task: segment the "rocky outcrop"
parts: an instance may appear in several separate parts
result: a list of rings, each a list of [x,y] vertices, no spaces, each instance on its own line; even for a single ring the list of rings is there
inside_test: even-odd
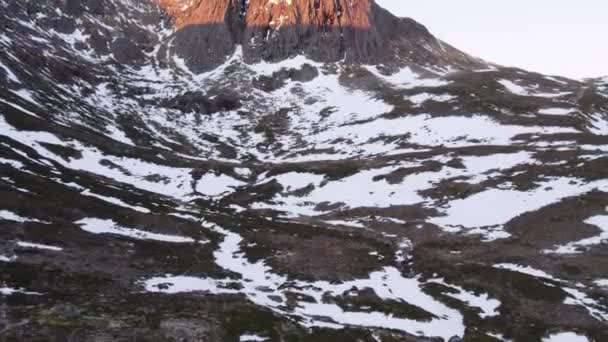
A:
[[[158,0],[160,5],[173,19],[177,31],[172,46],[174,53],[183,58],[190,69],[197,73],[211,69],[223,62],[225,57],[233,53],[238,40],[238,35],[234,30],[239,27],[240,22],[234,15],[239,12],[238,5],[242,2],[235,0]]]
[[[438,40],[423,26],[410,19],[398,18],[380,7],[372,0],[158,0],[160,5],[172,18],[177,29],[173,46],[177,54],[182,57],[193,71],[200,72],[215,67],[234,51],[236,44],[242,45],[245,62],[257,62],[261,60],[278,61],[300,54],[321,62],[331,62],[343,59],[347,62],[380,63],[391,65],[408,64],[469,66],[483,63]]]
[[[165,100],[161,104],[165,107],[179,110],[184,113],[188,113],[190,112],[204,115],[216,113],[220,111],[228,111],[238,109],[240,106],[240,101],[238,95],[231,92],[225,89],[220,90],[213,90],[206,94],[200,91],[190,91]]]
[[[247,11],[245,23],[246,27],[243,39],[243,47],[246,58],[251,61],[256,61],[261,59],[270,60],[280,60],[296,54],[303,53],[316,60],[327,61],[335,61],[344,58],[351,60],[368,60],[381,46],[382,40],[372,21],[372,0],[349,1],[321,0],[270,1],[266,0],[252,0]]]

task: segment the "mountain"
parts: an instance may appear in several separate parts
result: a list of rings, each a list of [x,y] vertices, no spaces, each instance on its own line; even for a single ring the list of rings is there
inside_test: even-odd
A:
[[[608,81],[601,78],[582,81],[538,74],[477,59],[435,38],[424,26],[410,19],[395,17],[370,0],[95,0],[0,1],[0,338],[13,341],[453,341],[508,341],[607,340],[608,288]]]
[[[233,54],[237,46],[242,48],[244,62],[249,63],[265,61],[278,61],[303,55],[320,62],[334,62],[341,61],[363,63],[380,63],[397,66],[408,63],[468,66],[481,66],[483,63],[455,49],[433,37],[426,28],[410,19],[396,18],[370,0],[347,1],[343,0],[270,1],[266,0],[239,1],[235,0],[187,1],[160,0],[160,5],[172,18],[177,30],[172,45],[177,56],[184,58],[189,69],[197,72],[206,71],[219,66],[226,57]]]

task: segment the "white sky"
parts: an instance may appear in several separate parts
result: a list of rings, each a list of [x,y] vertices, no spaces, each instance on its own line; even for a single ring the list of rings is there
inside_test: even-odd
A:
[[[410,17],[425,25],[437,37],[470,54],[499,64],[518,67],[539,72],[576,78],[604,76],[608,75],[608,0],[503,0],[499,1],[481,0],[421,0],[417,1],[399,0],[376,0],[377,3],[401,17]]]

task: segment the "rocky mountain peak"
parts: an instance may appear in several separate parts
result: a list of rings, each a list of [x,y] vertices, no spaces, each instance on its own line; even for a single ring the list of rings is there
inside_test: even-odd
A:
[[[233,52],[236,45],[242,45],[246,62],[257,62],[261,60],[278,61],[301,54],[322,62],[346,61],[375,64],[402,65],[410,63],[431,65],[478,66],[481,62],[451,47],[435,38],[424,26],[410,19],[396,17],[376,4],[374,0],[158,0],[161,8],[172,18],[177,32],[174,46],[176,53],[182,57],[193,71],[200,72],[214,68]]]
[[[284,25],[296,25],[327,26],[331,27],[348,26],[363,28],[368,28],[372,27],[371,17],[373,0],[357,0],[353,1],[337,0],[158,0],[162,8],[175,19],[176,28],[182,28],[188,25],[193,25],[215,23],[222,23],[229,17],[232,11],[238,12],[244,18],[246,26],[260,26],[278,28]]]

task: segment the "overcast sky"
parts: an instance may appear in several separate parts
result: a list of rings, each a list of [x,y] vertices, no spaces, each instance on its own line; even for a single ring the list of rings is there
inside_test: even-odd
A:
[[[533,71],[576,78],[604,76],[608,76],[608,0],[513,0],[499,1],[477,0],[376,0],[377,3],[398,15],[410,17],[422,23],[439,38],[468,53],[499,64],[521,67]]]

